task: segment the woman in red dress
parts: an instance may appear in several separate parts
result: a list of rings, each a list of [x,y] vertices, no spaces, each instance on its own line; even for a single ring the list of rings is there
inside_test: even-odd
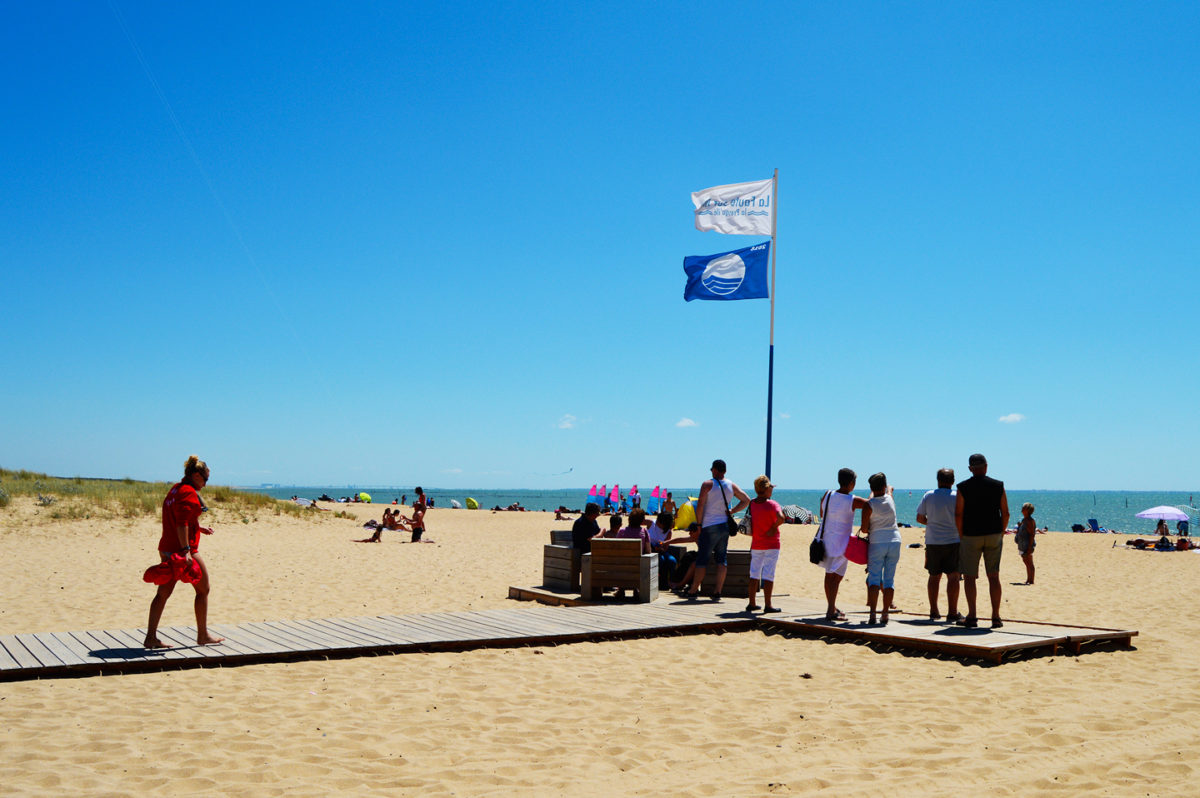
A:
[[[209,645],[221,643],[223,639],[211,636],[207,628],[208,595],[210,586],[208,569],[197,553],[200,534],[212,534],[212,530],[198,525],[203,506],[198,493],[207,483],[209,476],[209,467],[193,454],[186,462],[183,479],[172,487],[164,500],[162,508],[162,533],[158,546],[161,561],[168,562],[173,554],[178,554],[194,562],[199,566],[201,577],[193,583],[195,590],[195,610],[198,645]],[[169,648],[157,636],[158,625],[167,601],[171,595],[178,580],[172,579],[165,584],[160,585],[150,607],[145,646],[152,649]]]

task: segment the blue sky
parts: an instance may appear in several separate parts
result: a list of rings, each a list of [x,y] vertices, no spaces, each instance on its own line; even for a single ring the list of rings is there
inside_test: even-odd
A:
[[[689,192],[780,173],[773,479],[785,488],[825,487],[844,464],[910,488],[931,485],[934,471],[982,450],[1008,485],[1029,489],[1194,489],[1197,485],[1196,257],[1200,248],[1200,73],[1195,39],[1200,7],[1189,3],[749,3],[707,13],[694,4],[161,3],[10,3],[2,13],[0,163],[0,465],[66,475],[174,479],[192,451],[211,463],[215,482],[523,487],[698,483],[716,456],[745,484],[764,467],[768,302],[683,302],[682,258],[744,247],[760,239],[694,231]]]

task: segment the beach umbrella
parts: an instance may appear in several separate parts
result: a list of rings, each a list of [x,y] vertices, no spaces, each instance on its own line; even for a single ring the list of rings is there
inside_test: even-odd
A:
[[[472,497],[466,497],[465,501],[467,509],[471,510],[475,510],[479,509],[479,504],[477,500]]]
[[[450,503],[452,508],[457,509],[462,509],[462,504],[456,500],[452,499]]]
[[[805,524],[810,523],[814,520],[813,514],[808,509],[795,505],[786,505],[781,508],[785,517],[797,523]]]
[[[1158,519],[1172,521],[1188,520],[1189,517],[1187,513],[1175,507],[1169,506],[1157,506],[1135,514],[1137,518]]]

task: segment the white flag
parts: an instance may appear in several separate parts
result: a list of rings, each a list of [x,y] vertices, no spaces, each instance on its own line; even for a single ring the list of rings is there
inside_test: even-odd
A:
[[[729,234],[758,235],[773,235],[774,213],[773,179],[713,187],[690,194],[694,205],[695,227],[701,231],[713,231]]]

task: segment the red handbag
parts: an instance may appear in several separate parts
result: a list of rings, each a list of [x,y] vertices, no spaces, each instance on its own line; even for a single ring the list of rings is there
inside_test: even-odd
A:
[[[856,564],[863,565],[867,563],[868,559],[868,541],[863,538],[855,536],[851,536],[848,541],[845,553],[846,560]]]

